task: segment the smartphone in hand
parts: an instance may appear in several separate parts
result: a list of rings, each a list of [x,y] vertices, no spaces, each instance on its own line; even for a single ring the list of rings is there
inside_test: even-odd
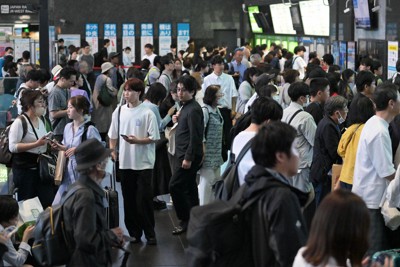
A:
[[[130,137],[126,136],[128,135],[120,134],[121,137],[125,139],[128,139]]]

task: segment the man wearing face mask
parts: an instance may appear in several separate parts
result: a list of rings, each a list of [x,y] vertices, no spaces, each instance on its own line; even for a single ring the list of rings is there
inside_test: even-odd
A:
[[[71,241],[72,251],[71,261],[66,266],[109,266],[111,262],[111,246],[122,246],[123,242],[123,230],[119,227],[108,230],[106,224],[106,213],[105,209],[108,204],[106,200],[104,191],[100,185],[105,176],[105,170],[107,161],[111,153],[111,149],[107,149],[96,139],[88,139],[80,144],[76,149],[75,154],[77,164],[76,168],[80,176],[78,181],[71,185],[70,189],[74,187],[79,187],[63,204],[63,209],[67,239]]]
[[[309,86],[303,82],[295,82],[290,85],[288,89],[288,94],[291,99],[290,105],[284,110],[283,114],[282,121],[288,123],[296,129],[297,133],[295,141],[296,147],[299,154],[299,169],[297,174],[288,181],[293,186],[305,192],[309,192],[312,191],[312,185],[309,179],[310,170],[313,154],[313,150],[315,134],[317,127],[313,118],[308,112],[304,111],[304,107],[308,104],[308,96],[310,92]]]
[[[332,165],[336,163],[341,164],[341,157],[336,153],[341,136],[339,125],[343,123],[347,117],[348,110],[347,106],[348,102],[344,97],[340,96],[329,97],[324,106],[325,113],[324,118],[319,122],[315,136],[312,165],[311,166],[310,178],[314,186],[316,206],[317,204],[317,207],[322,200],[331,190],[331,174]]]

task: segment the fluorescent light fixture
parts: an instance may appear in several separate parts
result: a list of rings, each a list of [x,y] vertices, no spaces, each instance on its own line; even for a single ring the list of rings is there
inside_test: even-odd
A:
[[[28,24],[14,24],[14,28],[25,28],[29,26]]]

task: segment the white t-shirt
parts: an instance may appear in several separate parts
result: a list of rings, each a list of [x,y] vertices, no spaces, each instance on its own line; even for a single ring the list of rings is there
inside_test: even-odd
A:
[[[256,134],[256,132],[242,131],[235,137],[233,143],[232,147],[232,151],[235,155],[235,158],[237,158],[239,154],[248,141],[253,138]],[[238,166],[238,174],[240,185],[244,184],[244,179],[249,170],[255,165],[252,154],[250,149],[244,156]]]
[[[142,58],[142,60],[147,59],[149,60],[151,65],[149,66],[153,66],[154,64],[154,59],[157,55],[153,53],[154,54],[148,55],[145,54]]]
[[[125,169],[138,170],[153,169],[155,161],[155,143],[145,144],[130,144],[124,140],[121,136],[118,136],[118,118],[119,108],[116,108],[112,115],[112,120],[108,135],[110,139],[115,139],[119,138],[119,169]],[[159,130],[156,117],[151,109],[142,104],[133,108],[128,108],[126,104],[121,107],[120,122],[120,129],[119,134],[129,135],[133,135],[139,138],[145,138],[147,137],[155,141],[160,139]]]
[[[233,79],[230,75],[223,73],[219,76],[217,76],[214,72],[204,78],[204,82],[202,86],[202,90],[204,94],[208,86],[213,85],[220,85],[221,89],[221,92],[225,95],[219,99],[218,105],[225,108],[232,109],[232,98],[237,97],[238,93]]]
[[[361,197],[365,202],[369,209],[378,209],[383,195],[388,183],[388,181],[384,178],[396,172],[392,160],[392,152],[391,141],[388,128],[389,126],[388,122],[381,118],[375,115],[367,121],[362,131],[359,142],[356,157],[352,191]]]
[[[294,56],[293,60],[294,60],[293,64],[293,68],[294,70],[298,70],[300,74],[299,77],[301,79],[303,79],[305,75],[305,68],[307,65],[303,58],[299,56]]]
[[[244,113],[246,113],[251,107],[254,102],[258,97],[258,95],[256,91],[250,98],[247,102],[245,106]]]
[[[37,139],[33,129],[28,121],[25,117],[21,117],[22,120],[24,118],[27,125],[27,133],[23,139],[23,127],[22,122],[20,119],[16,119],[12,124],[10,128],[9,137],[9,148],[10,152],[14,153],[18,153],[17,146],[18,143],[33,143],[37,141]],[[34,128],[37,134],[39,139],[44,136],[47,132],[43,121],[39,118],[38,120],[39,124],[39,128]],[[47,149],[46,145],[38,147],[25,151],[37,154],[45,153]]]

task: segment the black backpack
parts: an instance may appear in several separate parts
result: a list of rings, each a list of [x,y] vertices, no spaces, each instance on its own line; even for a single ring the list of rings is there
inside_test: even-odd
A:
[[[38,263],[42,266],[52,266],[65,265],[70,261],[73,250],[71,242],[67,238],[64,226],[63,207],[64,202],[77,191],[84,188],[84,187],[78,184],[73,185],[63,198],[61,204],[49,207],[40,214],[35,226],[34,235],[34,242],[32,248],[32,253]]]
[[[221,180],[217,181],[213,186],[213,191],[214,189],[216,199],[225,200],[229,200],[240,187],[240,183],[238,177],[238,168],[239,164],[247,152],[250,150],[253,139],[250,139],[244,146],[240,152],[237,157],[231,151],[230,158],[230,163],[229,163],[221,177]]]
[[[189,267],[198,267],[203,266],[214,267],[218,266],[241,267],[245,266],[248,267],[254,266],[252,250],[251,227],[250,213],[247,212],[251,207],[265,192],[264,186],[259,186],[257,182],[250,187],[246,184],[240,187],[233,197],[228,201],[219,200],[204,206],[193,207],[191,211],[187,235],[188,246],[186,253]]]
[[[296,56],[294,57],[290,60],[286,60],[284,64],[284,69],[293,69],[293,67],[294,63],[299,56]]]

